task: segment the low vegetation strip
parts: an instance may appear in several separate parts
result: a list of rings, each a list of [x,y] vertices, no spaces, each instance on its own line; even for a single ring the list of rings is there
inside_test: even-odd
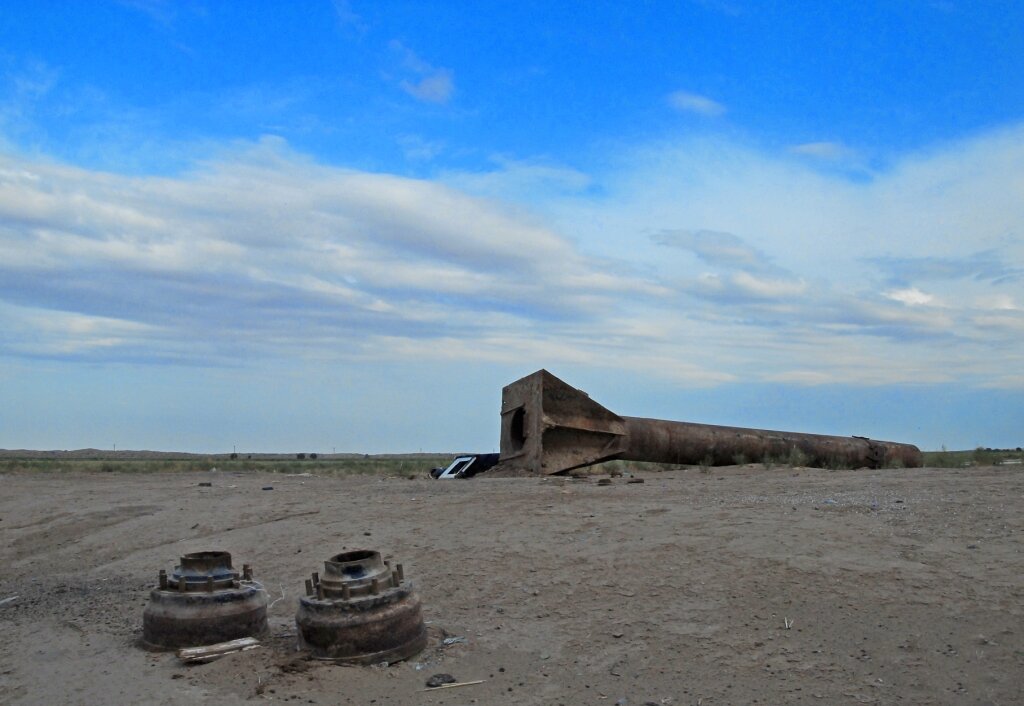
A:
[[[1020,464],[1024,458],[1024,452],[1020,446],[1013,449],[998,449],[978,447],[972,450],[964,450],[954,451],[943,449],[939,451],[924,452],[924,467],[954,468],[976,466],[1015,465]]]
[[[0,450],[0,472],[109,472],[132,473],[216,471],[233,472],[312,473],[329,475],[372,474],[414,477],[427,474],[433,467],[446,466],[458,453],[436,454],[325,454],[308,453],[286,454],[200,454],[136,451],[102,451],[87,449],[74,451],[48,451]],[[959,468],[975,466],[1012,465],[1022,464],[1024,453],[1020,448],[1008,449],[977,448],[972,450],[944,450],[924,452],[924,466],[935,468]],[[610,461],[590,468],[592,473],[643,472],[673,470],[678,466],[667,464]],[[793,467],[803,465],[790,459],[760,463],[767,471],[777,467]],[[738,457],[736,465],[744,465],[746,461]]]
[[[132,473],[216,471],[241,473],[252,472],[336,474],[373,474],[407,476],[426,475],[432,467],[447,465],[453,454],[370,455],[352,455],[311,458],[303,453],[304,458],[281,455],[276,458],[250,458],[241,455],[233,460],[230,456],[193,456],[182,458],[134,458],[129,456],[101,458],[52,457],[48,458],[8,456],[0,458],[0,472],[109,472]]]

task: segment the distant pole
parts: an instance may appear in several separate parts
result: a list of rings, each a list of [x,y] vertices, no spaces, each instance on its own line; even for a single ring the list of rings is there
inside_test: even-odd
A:
[[[336,447],[332,447],[332,455],[336,455]]]
[[[234,443],[233,446],[233,453],[237,453],[236,445]]]
[[[113,451],[116,452],[116,443],[114,443],[113,446]]]

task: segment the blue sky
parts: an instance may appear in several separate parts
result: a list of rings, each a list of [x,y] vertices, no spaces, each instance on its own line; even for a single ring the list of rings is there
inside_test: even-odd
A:
[[[626,3],[236,2],[98,1],[90,3],[8,2],[0,20],[0,447],[300,450],[375,452],[496,448],[500,386],[543,366],[622,414],[895,439],[930,447],[1021,446],[1024,424],[1024,5],[933,1],[767,3],[733,0]]]

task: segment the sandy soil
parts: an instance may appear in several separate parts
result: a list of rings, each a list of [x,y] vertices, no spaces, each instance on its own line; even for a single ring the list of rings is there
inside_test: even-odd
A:
[[[0,476],[0,599],[19,597],[0,606],[0,703],[9,704],[247,703],[257,701],[333,704],[1016,704],[1024,704],[1024,472],[1010,469],[831,471],[751,467],[646,474],[644,484],[521,478],[450,481],[211,473]],[[385,668],[350,668],[306,660],[294,647],[294,612],[303,580],[328,557],[344,549],[372,548],[401,561],[421,596],[433,643],[420,657]],[[208,549],[228,550],[237,563],[249,562],[277,601],[269,611],[273,637],[259,649],[200,666],[183,667],[173,655],[145,653],[135,646],[147,597],[160,568],[171,569],[182,553]],[[424,694],[425,679],[439,671],[484,684]],[[444,635],[466,636],[465,644],[440,645]]]

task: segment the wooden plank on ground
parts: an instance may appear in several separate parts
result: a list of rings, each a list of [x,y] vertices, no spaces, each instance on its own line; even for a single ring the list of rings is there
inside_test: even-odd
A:
[[[259,640],[249,637],[200,647],[184,648],[178,650],[177,655],[183,662],[190,663],[203,662],[218,658],[227,654],[254,649],[260,646]]]

